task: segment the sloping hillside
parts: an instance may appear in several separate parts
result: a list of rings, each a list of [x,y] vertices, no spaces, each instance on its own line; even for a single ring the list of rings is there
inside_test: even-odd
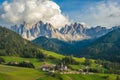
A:
[[[35,43],[35,44],[47,50],[54,51],[54,52],[66,54],[69,53],[69,54],[73,52],[71,49],[73,47],[68,43],[57,39],[47,38],[42,36],[32,41]]]
[[[80,51],[78,55],[80,56],[84,56],[92,58],[96,58],[99,59],[97,58],[103,59],[107,59],[108,60],[120,62],[120,29],[117,29],[100,38],[87,47],[82,50],[83,51]]]
[[[34,43],[39,46],[45,49],[46,50],[52,51],[55,52],[66,55],[72,55],[70,54],[75,55],[76,55],[76,54],[79,50],[79,49],[84,47],[91,43],[93,40],[89,40],[77,41],[67,42],[60,40],[52,38],[47,38],[43,36],[42,36],[38,38],[34,40],[33,39],[33,43]]]
[[[40,52],[37,46],[32,43],[31,42],[24,39],[14,32],[8,29],[1,27],[0,28],[0,55],[14,56],[29,57],[35,57],[35,54],[40,53]]]

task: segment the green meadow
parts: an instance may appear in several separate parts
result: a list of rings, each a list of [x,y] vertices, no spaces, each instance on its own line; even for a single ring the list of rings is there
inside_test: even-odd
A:
[[[82,74],[55,74],[55,76],[46,75],[48,74],[46,73],[36,69],[23,68],[19,67],[8,66],[4,65],[0,65],[0,80],[107,80],[107,76],[108,78],[109,76],[110,80],[116,80],[116,75],[112,74],[108,75],[110,74],[88,74],[90,75],[84,74],[86,75]]]
[[[57,73],[51,76],[50,74],[49,76],[47,72],[44,72],[39,69],[38,69],[40,65],[41,65],[45,62],[42,62],[35,58],[28,58],[12,57],[2,56],[2,58],[4,58],[6,62],[14,61],[19,62],[24,61],[28,61],[32,62],[35,66],[35,69],[27,68],[19,67],[9,66],[4,64],[0,65],[0,80],[108,80],[109,77],[110,79],[111,80],[116,80],[116,76],[118,75],[112,74],[100,74],[96,73],[92,74],[59,74]],[[84,66],[82,65],[70,65],[75,69],[82,67]],[[84,58],[74,58],[77,60],[83,62]],[[52,61],[48,62],[50,61],[46,62],[51,64]],[[64,57],[63,55],[62,57]],[[54,61],[53,62],[54,64]]]

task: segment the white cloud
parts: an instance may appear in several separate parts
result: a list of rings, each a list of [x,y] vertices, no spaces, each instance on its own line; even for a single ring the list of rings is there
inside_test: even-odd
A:
[[[21,22],[25,21],[30,24],[33,24],[41,20],[44,22],[48,22],[52,24],[53,26],[58,27],[63,26],[68,23],[68,19],[63,15],[62,14],[59,6],[54,2],[50,0],[12,0],[14,1],[10,2],[5,1],[2,5],[2,7],[4,11],[5,12],[0,14],[0,15],[3,20],[7,23],[18,24],[23,23]]]
[[[110,1],[106,3],[105,2],[101,2],[98,4],[91,7],[89,7],[89,8],[86,12],[87,14],[80,15],[79,18],[81,18],[81,22],[82,21],[86,23],[91,26],[94,26],[99,25],[108,27],[108,28],[116,25],[120,25],[120,5],[116,2]]]

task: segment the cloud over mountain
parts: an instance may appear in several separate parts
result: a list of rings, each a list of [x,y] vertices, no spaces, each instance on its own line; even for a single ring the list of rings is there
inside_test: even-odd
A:
[[[28,23],[33,24],[41,20],[44,22],[48,22],[55,26],[55,27],[59,27],[64,25],[68,23],[68,19],[63,15],[62,14],[59,6],[54,2],[50,0],[13,0],[12,2],[4,1],[2,5],[3,12],[0,14],[0,18],[4,20],[5,22],[13,24],[19,24],[23,22],[24,21],[26,21]]]

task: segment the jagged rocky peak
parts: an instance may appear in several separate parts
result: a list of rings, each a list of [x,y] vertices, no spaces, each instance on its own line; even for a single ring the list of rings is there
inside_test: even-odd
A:
[[[69,33],[74,34],[78,34],[76,33],[81,34],[84,32],[82,31],[86,29],[86,27],[85,26],[79,23],[75,22],[74,24],[69,25],[65,25],[65,27],[62,27],[60,30],[61,33],[64,34],[68,34]]]
[[[76,41],[80,40],[97,38],[104,35],[112,30],[113,30],[113,28],[111,29],[107,29],[104,27],[99,26],[90,28],[87,28],[84,24],[78,23],[76,22],[69,25],[67,24],[63,27],[59,29],[56,29],[53,25],[49,23],[45,23],[41,21],[40,21],[35,24],[31,26],[28,23],[24,22],[18,26],[19,25],[12,26],[11,29],[22,36],[22,37],[26,39],[31,40],[35,39],[41,36],[44,36],[50,38],[55,38],[66,41]]]
[[[119,25],[117,26],[116,26],[112,28],[113,30],[116,29],[120,28],[120,25]]]
[[[50,23],[45,23],[41,21],[40,21],[38,22],[32,26],[31,27],[28,23],[24,22],[18,26],[16,25],[17,26],[12,26],[11,29],[17,33],[18,33],[24,38],[30,40],[32,40],[40,36],[46,36],[50,38],[54,35],[56,35],[52,33],[57,33],[58,35],[59,31],[53,27]]]
[[[27,30],[31,29],[32,27],[33,26],[28,23],[24,21],[23,23],[18,26],[21,27],[22,27],[26,29]]]
[[[46,29],[55,28],[51,25],[53,24],[47,23],[45,23],[41,21],[40,21],[34,25],[33,24],[33,28],[36,27],[40,27]]]
[[[98,26],[94,28],[97,30],[95,31],[99,31],[105,29],[106,29],[106,27]]]
[[[105,28],[107,27],[97,26],[95,27],[91,27],[93,28],[86,29],[85,33],[87,36],[91,36],[91,38],[97,38],[102,36],[106,34],[112,30],[110,29]]]

